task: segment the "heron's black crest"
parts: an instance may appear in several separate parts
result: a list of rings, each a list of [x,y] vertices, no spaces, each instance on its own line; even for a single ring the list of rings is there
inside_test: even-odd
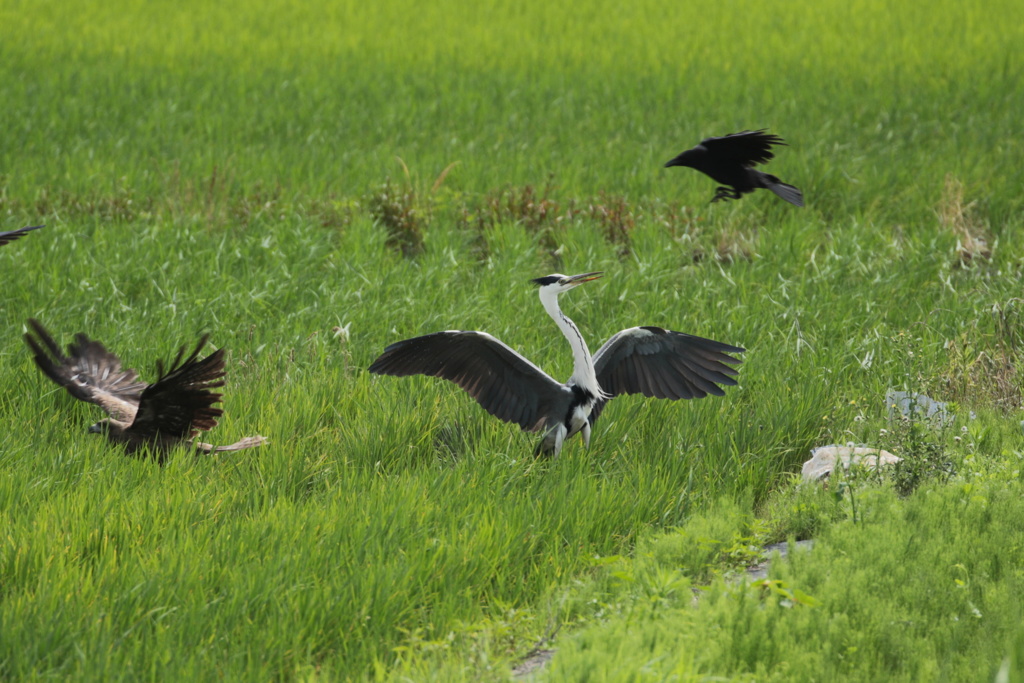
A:
[[[562,277],[553,275],[550,275],[530,280],[531,282],[538,287],[541,287],[557,283],[561,281]]]

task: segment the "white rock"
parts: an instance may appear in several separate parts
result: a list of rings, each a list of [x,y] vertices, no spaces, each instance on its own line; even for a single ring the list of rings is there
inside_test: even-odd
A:
[[[837,462],[841,463],[844,469],[848,469],[852,463],[872,469],[876,469],[881,466],[895,464],[902,459],[885,450],[865,447],[830,445],[816,448],[811,451],[812,458],[804,463],[802,469],[802,476],[805,481],[814,481],[822,479],[830,474],[835,468]]]

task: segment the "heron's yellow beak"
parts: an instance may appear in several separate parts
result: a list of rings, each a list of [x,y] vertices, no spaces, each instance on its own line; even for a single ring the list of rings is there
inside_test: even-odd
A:
[[[576,285],[581,284],[584,282],[591,281],[602,277],[603,273],[602,271],[585,273],[572,276],[567,279],[567,284]]]

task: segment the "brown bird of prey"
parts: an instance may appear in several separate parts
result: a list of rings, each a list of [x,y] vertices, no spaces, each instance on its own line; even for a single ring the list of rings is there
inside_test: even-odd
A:
[[[89,427],[89,432],[105,434],[112,443],[123,445],[129,455],[147,447],[159,462],[163,463],[171,449],[180,444],[205,452],[234,451],[263,445],[266,440],[261,436],[248,437],[228,446],[215,446],[195,440],[197,433],[213,428],[224,411],[213,405],[220,402],[222,395],[211,390],[223,386],[225,374],[223,348],[200,360],[199,353],[208,340],[203,336],[192,353],[183,360],[185,349],[183,345],[166,371],[162,360],[157,360],[157,380],[152,384],[140,382],[134,370],[122,368],[120,359],[101,344],[82,333],[76,335],[65,356],[45,328],[37,320],[29,319],[28,324],[35,336],[26,332],[25,340],[33,352],[35,362],[45,375],[64,388],[75,398],[99,405],[111,416]]]
[[[29,232],[44,227],[43,225],[25,227],[12,231],[0,232],[0,246],[16,240],[23,236]]]
[[[703,140],[696,146],[683,152],[666,163],[665,167],[683,166],[693,168],[709,176],[720,184],[711,202],[726,199],[739,199],[742,195],[760,188],[768,189],[786,201],[799,207],[804,207],[803,195],[799,189],[782,181],[776,176],[754,169],[754,165],[766,163],[774,157],[773,146],[786,144],[781,137],[762,130],[744,131],[720,137],[710,137]]]

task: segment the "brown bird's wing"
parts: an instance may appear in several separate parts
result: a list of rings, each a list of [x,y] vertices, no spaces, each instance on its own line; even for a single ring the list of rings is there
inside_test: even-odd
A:
[[[28,324],[35,336],[30,332],[25,334],[25,341],[33,352],[35,362],[42,372],[76,398],[98,405],[117,421],[130,422],[135,416],[138,404],[146,387],[146,383],[138,381],[136,371],[123,369],[119,358],[108,350],[99,342],[90,339],[83,333],[77,334],[73,343],[68,346],[68,356],[64,356],[47,330],[36,319],[29,319]]]
[[[43,225],[25,227],[12,231],[0,232],[0,246],[16,240],[23,236],[29,232],[44,227]]]
[[[177,355],[165,373],[163,361],[158,361],[157,368],[158,379],[143,390],[134,421],[126,431],[126,435],[141,441],[154,441],[158,439],[191,438],[200,430],[209,430],[217,424],[217,419],[224,411],[213,406],[221,400],[222,394],[210,390],[224,385],[224,357],[223,348],[202,359],[198,359],[198,354],[207,341],[205,334],[192,353],[183,361],[185,346],[180,348]]]
[[[730,162],[737,163],[743,166],[752,166],[765,163],[774,157],[772,145],[786,145],[783,139],[776,135],[765,132],[766,128],[754,131],[744,131],[720,137],[710,137],[702,140],[700,144],[708,150],[708,154],[718,162]]]

